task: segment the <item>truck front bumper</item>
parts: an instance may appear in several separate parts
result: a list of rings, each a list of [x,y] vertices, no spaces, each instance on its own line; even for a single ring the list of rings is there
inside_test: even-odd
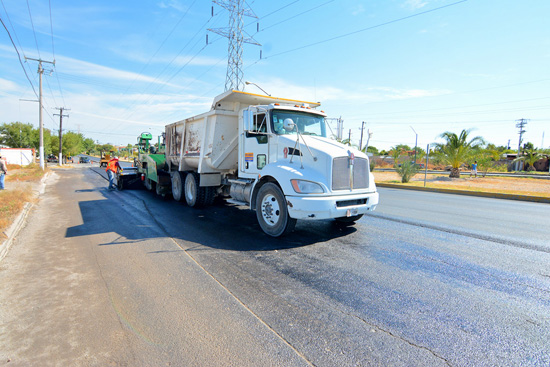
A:
[[[367,193],[346,195],[324,196],[286,196],[289,215],[291,218],[311,220],[326,219],[352,216],[366,213],[375,210],[379,200],[379,195],[377,191],[372,193]]]

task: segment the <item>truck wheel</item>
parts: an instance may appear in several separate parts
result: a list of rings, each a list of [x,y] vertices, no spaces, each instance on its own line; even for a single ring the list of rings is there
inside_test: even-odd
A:
[[[184,192],[186,203],[191,207],[199,208],[205,206],[206,200],[206,188],[199,186],[200,180],[200,176],[195,172],[191,172],[186,175],[184,188]]]
[[[260,188],[256,202],[256,213],[258,221],[263,231],[268,235],[274,237],[279,237],[290,233],[294,228],[296,224],[296,219],[290,218],[288,212],[286,201],[280,188],[275,183],[266,183]]]
[[[343,217],[335,218],[335,219],[339,224],[346,225],[352,225],[364,215],[362,214],[357,215],[348,217]]]
[[[122,177],[119,172],[117,175],[117,181],[116,179],[117,184],[116,185],[118,190],[120,191],[124,189],[124,182]]]
[[[155,182],[150,179],[151,178],[146,177],[144,181],[144,184],[148,191],[153,191],[151,190],[155,189]]]
[[[184,195],[183,190],[184,192],[184,188],[185,174],[182,172],[176,171],[171,173],[172,193],[174,200],[179,201],[183,199]]]
[[[163,193],[163,187],[157,183],[155,186],[156,190],[155,190],[157,195],[162,197],[164,198],[166,197],[166,193]]]

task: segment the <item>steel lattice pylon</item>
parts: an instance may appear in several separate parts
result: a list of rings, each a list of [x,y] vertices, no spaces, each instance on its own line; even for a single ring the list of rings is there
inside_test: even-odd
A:
[[[228,46],[228,62],[225,86],[225,91],[230,90],[243,90],[244,86],[242,66],[242,44],[247,43],[261,46],[256,41],[243,30],[244,24],[243,17],[246,16],[257,18],[250,8],[246,7],[244,0],[214,0],[213,2],[228,10],[229,12],[229,28],[207,29],[210,31],[225,37],[229,39]]]

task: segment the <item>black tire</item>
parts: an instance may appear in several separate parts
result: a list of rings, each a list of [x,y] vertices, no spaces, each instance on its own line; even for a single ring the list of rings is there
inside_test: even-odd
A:
[[[177,201],[181,201],[184,197],[184,191],[185,173],[177,171],[171,173],[172,193],[173,198]]]
[[[116,182],[117,180],[117,190],[121,191],[122,190],[124,189],[124,182],[120,173],[117,173]]]
[[[355,224],[356,221],[363,217],[363,213],[358,215],[347,217],[343,217],[335,218],[335,219],[339,224],[344,225],[351,225]]]
[[[257,195],[256,204],[256,215],[261,228],[266,234],[272,237],[278,237],[286,235],[293,231],[296,224],[297,220],[289,217],[288,210],[285,198],[280,188],[275,183],[265,183],[260,189]]]
[[[198,173],[194,172],[191,172],[186,175],[185,179],[184,190],[184,194],[186,203],[191,207],[198,208],[205,206],[207,202],[206,197],[207,192],[207,188],[199,186],[200,182],[200,177]]]
[[[155,186],[155,191],[157,195],[162,197],[164,198],[166,197],[166,193],[163,193],[162,190],[162,186],[157,183]]]
[[[156,189],[155,184],[157,183],[153,181],[150,178],[146,177],[144,181],[144,184],[146,188],[148,191],[152,191]]]

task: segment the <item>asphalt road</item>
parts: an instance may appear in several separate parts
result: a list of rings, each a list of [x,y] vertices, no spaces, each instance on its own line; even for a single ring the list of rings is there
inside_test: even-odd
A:
[[[546,366],[550,365],[550,231],[543,218],[550,218],[550,205],[389,189],[381,189],[381,202],[375,214],[362,218],[355,227],[343,228],[331,221],[299,222],[294,233],[282,241],[263,236],[252,211],[224,204],[197,211],[143,190],[107,192],[103,169],[57,170],[58,181],[51,182],[22,234],[0,267],[0,305],[5,312],[0,313],[0,364],[9,357],[11,365],[69,365],[191,366],[195,365],[282,366],[429,366]]]

